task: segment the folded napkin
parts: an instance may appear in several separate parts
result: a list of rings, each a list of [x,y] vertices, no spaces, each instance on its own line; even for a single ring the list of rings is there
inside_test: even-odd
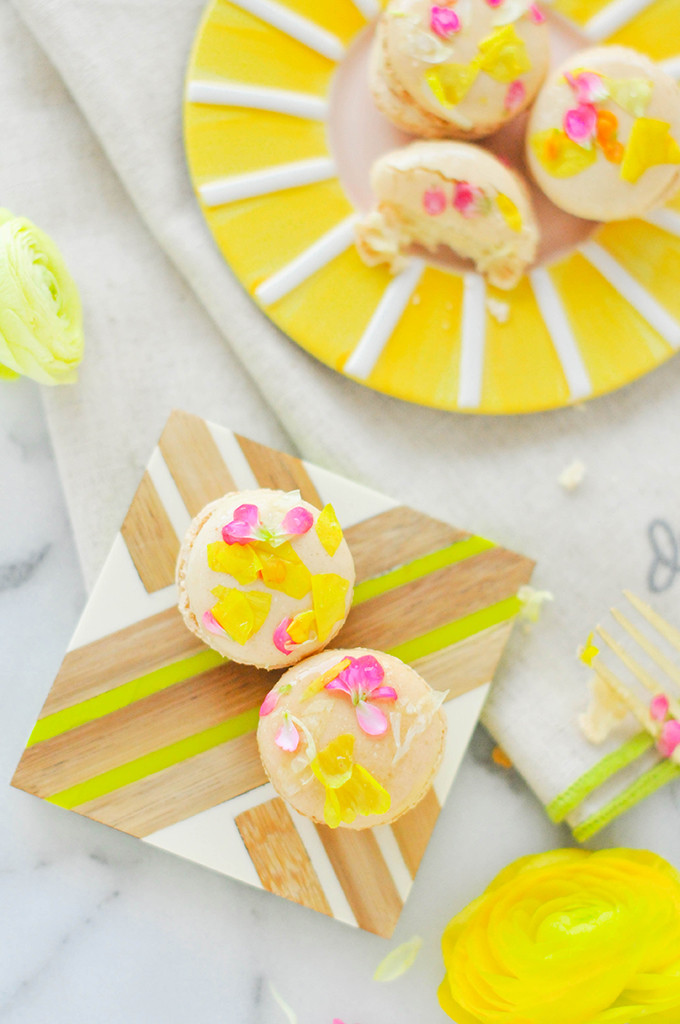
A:
[[[575,650],[625,585],[648,596],[648,575],[653,556],[647,524],[664,517],[676,533],[680,530],[680,466],[667,458],[669,439],[675,439],[680,387],[680,360],[626,389],[584,407],[527,417],[489,418],[448,414],[403,404],[351,383],[314,361],[271,326],[235,281],[204,224],[190,186],[182,148],[181,105],[185,64],[202,9],[202,0],[15,0],[15,7],[63,79],[90,126],[91,137],[75,114],[50,121],[44,112],[47,94],[26,104],[17,146],[25,165],[37,149],[31,185],[43,201],[21,207],[60,239],[83,291],[89,349],[78,386],[45,394],[47,413],[88,583],[92,582],[137,481],[142,463],[170,407],[180,405],[374,486],[405,502],[537,558],[536,585],[553,591],[555,600],[529,635],[517,629],[484,714],[485,723],[546,806],[550,804],[606,754],[580,738],[575,719],[586,702],[585,671],[575,659]],[[618,774],[569,815],[571,825],[581,825],[626,789],[645,764],[637,763]],[[565,493],[556,478],[575,457],[587,463],[587,479],[575,492]],[[668,618],[679,587],[672,580],[657,605]],[[0,110],[11,115],[12,98],[0,94]]]

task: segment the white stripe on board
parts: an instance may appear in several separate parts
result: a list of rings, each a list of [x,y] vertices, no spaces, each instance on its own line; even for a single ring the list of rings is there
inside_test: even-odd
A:
[[[530,272],[529,276],[535,297],[561,364],[569,389],[571,399],[576,400],[584,398],[592,393],[592,382],[571,328],[558,292],[548,271],[544,268],[539,268]]]
[[[676,79],[680,79],[680,55],[664,60],[659,63],[659,67],[667,74]]]
[[[181,541],[187,531],[192,519],[181,496],[180,492],[158,446],[154,451],[147,466],[147,471],[178,539]]]
[[[338,37],[306,18],[271,0],[231,0],[235,5],[264,21],[331,60],[336,62],[342,59],[345,49],[343,43]]]
[[[352,215],[325,234],[297,257],[271,277],[258,286],[255,292],[256,298],[265,306],[271,305],[296,288],[315,273],[345,251],[354,242],[354,227],[357,215]]]
[[[443,708],[448,724],[446,740],[442,762],[433,781],[433,787],[439,803],[443,808],[479,717],[491,684],[487,683],[445,703]]]
[[[614,0],[592,17],[583,27],[583,31],[589,40],[600,41],[610,36],[651,4],[654,0]]]
[[[326,100],[310,94],[277,89],[245,85],[238,83],[194,80],[188,83],[186,99],[190,102],[220,106],[231,106],[276,112],[307,119],[323,121],[327,119],[329,107]]]
[[[344,372],[362,381],[369,377],[385,346],[398,324],[410,299],[420,280],[425,268],[425,261],[416,257],[388,286],[363,335],[344,367]]]
[[[463,275],[464,287],[461,334],[461,344],[458,397],[457,402],[458,408],[477,408],[481,402],[482,393],[486,327],[486,281],[480,274],[470,272]]]
[[[599,245],[591,241],[580,247],[580,251],[633,308],[674,348],[680,347],[680,323],[634,278],[606,251]]]
[[[406,902],[413,883],[410,873],[406,864],[395,836],[389,825],[375,826],[371,831],[381,853],[402,903]]]
[[[379,14],[381,10],[378,0],[353,0],[354,6],[365,16],[367,20],[371,20]]]
[[[211,207],[322,181],[335,177],[337,173],[336,165],[331,158],[323,157],[284,164],[254,172],[222,178],[200,186],[199,191],[204,204]]]
[[[357,928],[357,921],[313,822],[296,811],[290,804],[286,804],[287,810],[310,859],[313,868],[329,905],[334,918]]]
[[[644,215],[643,220],[660,228],[669,233],[680,237],[680,212],[668,209],[659,209]]]

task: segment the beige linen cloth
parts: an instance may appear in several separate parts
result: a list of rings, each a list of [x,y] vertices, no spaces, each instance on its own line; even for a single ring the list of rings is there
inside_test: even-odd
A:
[[[58,81],[36,53],[11,46],[19,25],[5,17],[2,111],[4,136],[15,139],[0,171],[0,182],[21,180],[2,201],[33,218],[59,239],[82,289],[89,348],[78,385],[45,393],[45,404],[87,583],[91,586],[137,484],[142,467],[170,409],[177,405],[299,454],[537,559],[536,585],[553,591],[555,600],[529,635],[516,629],[483,719],[545,805],[606,753],[582,741],[574,722],[585,701],[585,670],[575,659],[575,650],[625,586],[649,598],[648,575],[655,556],[648,537],[649,522],[664,518],[676,536],[680,530],[680,359],[630,387],[586,406],[528,417],[488,418],[449,414],[403,404],[348,381],[313,360],[268,323],[234,279],[211,239],[191,190],[182,148],[181,109],[184,68],[202,9],[202,0],[12,0],[14,7],[60,75],[87,122],[68,109]],[[630,782],[639,765],[619,775],[569,819],[576,824]],[[666,590],[652,599],[662,613],[677,621],[680,584],[669,569]],[[587,465],[586,481],[569,494],[558,485],[558,475],[576,457]],[[32,94],[31,110],[19,116],[12,100],[22,86]],[[26,130],[26,118],[42,127],[37,137]]]

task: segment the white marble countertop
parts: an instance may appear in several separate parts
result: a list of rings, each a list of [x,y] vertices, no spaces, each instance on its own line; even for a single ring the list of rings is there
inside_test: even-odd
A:
[[[500,770],[490,761],[491,740],[478,728],[392,942],[353,929],[180,860],[122,834],[9,788],[8,784],[86,598],[36,385],[0,382],[0,602],[2,629],[0,785],[0,899],[3,945],[0,961],[0,1020],[5,1024],[185,1024],[285,1024],[286,1018],[269,991],[272,984],[298,1015],[299,1024],[409,1024],[444,1024],[435,991],[442,973],[438,939],[448,918],[476,895],[498,870],[515,857],[568,843],[567,830],[551,827],[541,807],[514,772]],[[596,845],[647,845],[680,865],[676,795],[671,786],[612,826]],[[389,949],[417,933],[426,941],[417,964],[407,976],[387,986],[372,981],[374,969]]]

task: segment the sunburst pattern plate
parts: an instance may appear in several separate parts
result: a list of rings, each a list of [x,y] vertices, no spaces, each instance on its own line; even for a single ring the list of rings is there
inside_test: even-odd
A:
[[[392,279],[385,268],[367,268],[353,245],[353,217],[368,198],[365,183],[371,159],[400,138],[373,109],[365,81],[365,58],[373,20],[383,3],[372,0],[213,0],[205,13],[190,59],[185,104],[185,140],[191,174],[205,218],[223,255],[249,293],[275,323],[306,350],[331,367],[380,391],[427,406],[481,413],[521,413],[556,408],[612,391],[666,361],[680,344],[680,197],[645,218],[599,226],[591,234],[583,223],[547,214],[547,246],[539,263],[510,294],[494,290],[474,271],[416,258],[402,274]],[[636,46],[680,78],[680,0],[555,0],[550,16],[558,49],[607,41]],[[505,324],[490,312],[489,297],[510,304]]]

